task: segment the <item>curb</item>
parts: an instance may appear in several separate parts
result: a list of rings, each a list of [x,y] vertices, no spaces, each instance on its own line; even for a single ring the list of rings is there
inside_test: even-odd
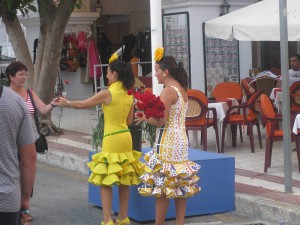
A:
[[[265,220],[274,221],[276,225],[284,224],[285,225],[299,225],[300,217],[300,207],[293,205],[275,201],[268,199],[249,195],[240,193],[235,193],[235,200],[236,210],[240,212],[248,215],[253,217],[257,219],[261,219]]]
[[[38,160],[39,162],[43,162],[51,165],[60,167],[66,169],[79,172],[85,175],[88,175],[88,169],[87,165],[88,161],[88,156],[83,156],[75,154],[70,153],[66,154],[61,151],[53,149],[49,149],[49,151],[45,154],[38,154]]]

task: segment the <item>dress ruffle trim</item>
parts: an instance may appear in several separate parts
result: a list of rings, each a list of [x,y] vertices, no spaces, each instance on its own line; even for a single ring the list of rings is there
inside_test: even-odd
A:
[[[140,178],[144,184],[143,186],[139,188],[139,193],[144,196],[153,196],[158,197],[165,196],[168,198],[185,198],[190,197],[198,193],[201,189],[197,184],[199,178],[197,175],[200,165],[189,160],[179,163],[166,162],[160,159],[153,149],[145,155],[146,165],[145,172]]]
[[[97,153],[92,156],[92,161],[87,164],[91,171],[91,174],[88,180],[92,184],[100,186],[111,186],[115,184],[118,185],[138,185],[140,182],[139,176],[144,173],[143,165],[139,160],[143,153],[135,151],[131,152],[121,153],[115,153],[101,152]]]

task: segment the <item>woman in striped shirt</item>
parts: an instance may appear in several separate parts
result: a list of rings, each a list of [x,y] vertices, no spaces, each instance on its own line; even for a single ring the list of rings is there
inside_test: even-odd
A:
[[[6,75],[10,83],[10,88],[21,96],[24,100],[30,113],[35,129],[36,127],[34,116],[34,107],[31,99],[28,92],[30,92],[34,102],[34,104],[39,112],[44,115],[50,112],[54,107],[58,106],[58,98],[54,98],[49,104],[45,104],[37,95],[33,90],[29,89],[29,91],[24,87],[26,79],[27,72],[28,70],[26,66],[22,63],[18,61],[9,64],[6,70]],[[30,221],[32,217],[29,213],[30,205],[30,201],[26,202],[21,202],[21,216],[22,224],[30,225]]]

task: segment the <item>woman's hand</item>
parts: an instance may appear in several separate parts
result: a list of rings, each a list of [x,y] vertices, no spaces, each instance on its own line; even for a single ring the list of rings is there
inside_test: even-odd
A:
[[[140,113],[135,113],[134,115],[135,119],[134,120],[136,125],[138,125],[143,122],[148,120],[146,118],[146,117],[143,113],[139,112]]]
[[[58,104],[60,107],[64,107],[69,106],[70,102],[68,99],[61,97],[60,96],[58,100]]]
[[[50,104],[51,104],[52,107],[56,107],[59,106],[59,97],[57,97],[53,99]]]

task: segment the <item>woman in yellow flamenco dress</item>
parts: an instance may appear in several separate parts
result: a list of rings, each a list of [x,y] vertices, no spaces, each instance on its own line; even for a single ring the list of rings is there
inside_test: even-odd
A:
[[[129,196],[129,185],[138,185],[140,182],[139,177],[143,172],[142,164],[139,160],[142,153],[132,150],[132,138],[128,126],[133,120],[133,96],[129,95],[127,91],[133,87],[134,83],[134,76],[131,71],[131,65],[118,60],[114,61],[110,60],[106,76],[108,80],[109,89],[101,91],[91,98],[81,101],[69,101],[64,98],[60,98],[60,105],[78,109],[87,108],[102,104],[104,115],[104,133],[101,152],[94,154],[91,162],[88,163],[91,173],[89,180],[90,183],[101,186],[101,197],[103,213],[103,220],[101,225],[112,225],[116,224],[123,225],[127,225],[131,223],[127,216]],[[117,220],[114,223],[111,216],[112,198],[112,185],[118,185],[119,191],[119,212]]]
[[[187,110],[187,95],[186,90],[188,86],[187,79],[187,74],[181,62],[177,63],[172,56],[163,56],[163,48],[158,48],[155,53],[155,70],[158,83],[164,84],[164,88],[161,93],[160,98],[165,107],[164,114],[164,118],[160,119],[152,117],[147,119],[145,116],[135,118],[137,124],[144,121],[153,125],[157,126],[156,139],[155,148],[145,155],[145,173],[140,178],[144,184],[139,189],[140,194],[146,196],[152,196],[156,197],[156,214],[155,225],[163,225],[164,223],[170,199],[175,199],[176,215],[176,225],[183,225],[186,208],[186,199],[198,193],[201,189],[197,184],[199,178],[197,175],[200,166],[194,162],[188,160],[188,141],[185,128],[185,118]]]

